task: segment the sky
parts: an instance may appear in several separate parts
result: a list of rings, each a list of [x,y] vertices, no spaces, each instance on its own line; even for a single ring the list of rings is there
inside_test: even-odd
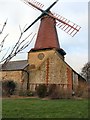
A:
[[[66,53],[65,60],[71,67],[79,73],[81,72],[81,68],[87,63],[88,59],[88,0],[73,0],[73,3],[72,0],[59,0],[57,4],[51,9],[51,12],[54,12],[68,19],[82,27],[81,28],[80,31],[73,37],[72,37],[57,27],[57,31],[60,45],[61,48],[65,50]],[[20,32],[19,25],[20,25],[22,29],[27,23],[27,26],[31,24],[41,13],[40,11],[36,10],[29,6],[22,2],[24,1],[21,0],[0,0],[0,27],[1,29],[2,25],[7,18],[7,25],[2,36],[0,36],[0,42],[4,36],[8,33],[9,33],[9,35],[6,40],[5,44],[5,48],[4,53],[9,47],[12,48],[13,46],[16,42],[17,41],[20,34]],[[23,51],[23,52],[19,54],[11,60],[18,60],[27,59],[27,52],[30,51],[31,48],[33,48],[35,43],[36,37],[35,37],[32,42],[28,47],[28,48]],[[38,29],[40,24],[40,20],[32,26],[25,34],[26,34],[26,36],[32,32],[33,32],[33,34],[38,32]],[[36,0],[39,2],[43,4],[44,5],[43,9],[45,9],[51,5],[55,0],[46,0],[48,1],[42,0]],[[28,39],[30,39],[33,37],[31,36],[32,37]]]

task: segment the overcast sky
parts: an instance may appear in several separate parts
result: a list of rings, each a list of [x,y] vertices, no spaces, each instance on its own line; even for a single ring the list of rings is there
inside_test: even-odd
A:
[[[65,57],[66,57],[66,61],[72,68],[78,72],[80,72],[84,64],[87,63],[88,59],[88,0],[73,0],[73,3],[72,0],[59,0],[57,4],[51,9],[51,11],[63,16],[66,18],[79,25],[81,28],[80,32],[78,33],[73,37],[69,36],[68,34],[64,32],[59,28],[57,26],[57,30],[59,39],[60,47],[64,49],[66,52],[67,53]],[[36,10],[22,2],[22,0],[0,0],[0,28],[4,21],[8,18],[7,26],[6,27],[3,35],[1,36],[0,37],[0,41],[1,41],[3,36],[7,34],[5,33],[9,33],[9,35],[7,39],[6,40],[5,48],[7,48],[12,47],[15,42],[16,42],[18,37],[20,33],[19,26],[20,25],[22,29],[27,23],[27,26],[31,24],[40,14],[41,13],[37,10]],[[24,50],[23,53],[17,55],[13,60],[16,60],[27,59],[27,54],[26,54],[30,49],[34,47],[35,39],[37,38],[34,38],[33,42],[32,42],[28,48],[29,49]],[[32,32],[35,33],[37,33],[39,27],[40,21],[39,21],[31,27],[27,32],[26,34],[28,34]],[[46,0],[48,1],[43,0],[37,0],[44,5],[43,9],[45,9],[55,1],[56,0]]]

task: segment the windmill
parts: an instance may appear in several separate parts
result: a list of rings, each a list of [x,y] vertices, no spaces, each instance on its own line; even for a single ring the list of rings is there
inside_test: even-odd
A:
[[[41,18],[44,16],[46,16],[46,15],[50,17],[55,19],[56,21],[56,25],[64,31],[73,37],[73,35],[74,37],[76,33],[79,32],[79,31],[81,27],[78,25],[72,22],[64,17],[59,15],[56,13],[51,13],[50,10],[59,0],[57,0],[52,4],[45,10],[42,9],[44,5],[43,5],[35,0],[23,0],[24,3],[30,6],[31,6],[36,9],[42,12],[42,14],[31,24],[26,28],[24,32],[25,32],[35,23]]]
[[[68,64],[67,66],[65,61],[64,63],[64,60],[66,53],[61,47],[59,43],[56,27],[56,25],[64,31],[73,37],[79,31],[81,27],[78,25],[65,18],[64,17],[59,15],[55,13],[53,13],[49,10],[59,1],[57,0],[54,2],[45,10],[41,9],[43,8],[43,5],[35,0],[23,0],[24,3],[30,6],[31,6],[36,9],[42,12],[40,16],[35,19],[35,21],[30,24],[24,31],[25,32],[40,19],[41,20],[39,30],[38,29],[38,34],[36,39],[34,48],[31,49],[28,53],[28,60],[30,64],[30,69],[31,73],[30,78],[30,84],[33,88],[32,83],[38,84],[41,83],[47,84],[46,85],[55,83],[54,84],[58,83],[61,84],[63,83],[66,84],[63,82],[67,81],[67,86],[71,88],[69,89],[72,89],[72,81],[71,83],[73,76],[72,78],[71,67],[70,70]]]

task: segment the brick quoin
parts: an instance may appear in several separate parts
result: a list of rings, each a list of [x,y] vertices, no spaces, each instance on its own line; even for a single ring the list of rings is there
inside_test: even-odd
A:
[[[49,73],[49,58],[47,59],[46,72],[46,85],[48,85]]]
[[[68,90],[72,90],[72,72],[67,66],[67,78],[68,86],[66,86],[70,89]]]

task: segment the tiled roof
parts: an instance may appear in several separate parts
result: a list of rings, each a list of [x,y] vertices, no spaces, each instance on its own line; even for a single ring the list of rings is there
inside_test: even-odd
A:
[[[22,70],[28,65],[28,61],[27,60],[23,60],[21,61],[11,61],[5,65],[3,66],[4,65],[0,65],[0,70],[4,71],[8,70],[6,71],[12,70],[10,71],[18,70]]]
[[[38,49],[53,48],[60,49],[60,45],[59,44],[57,32],[56,27],[56,23],[55,19],[48,16],[45,16],[41,18],[41,21],[38,33],[36,41],[34,48],[34,49],[38,50]]]

